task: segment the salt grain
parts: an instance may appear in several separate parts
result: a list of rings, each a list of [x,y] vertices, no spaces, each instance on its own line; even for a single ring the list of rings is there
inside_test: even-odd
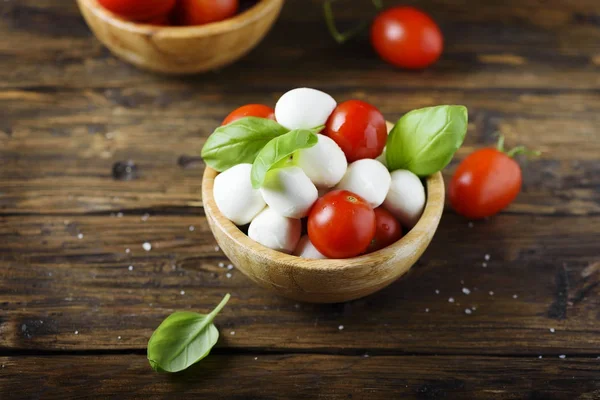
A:
[[[146,221],[147,221],[150,216],[147,212],[146,214],[144,214],[141,218],[141,220],[145,222]]]
[[[125,253],[129,254],[131,250],[128,248],[126,248],[125,251]]]
[[[544,357],[541,355],[537,358],[542,359]]]
[[[219,268],[222,268],[226,265],[222,262],[218,263]]]
[[[436,289],[435,292],[436,294],[440,294],[440,291]]]
[[[425,312],[427,313],[431,310],[429,308],[425,308]]]
[[[492,296],[494,295],[494,292],[493,291],[489,291],[489,295]]]
[[[518,297],[517,293],[516,295],[515,293],[512,297],[514,298],[512,299],[517,299]]]
[[[77,329],[74,333],[75,335],[79,335],[77,334],[79,333]]]
[[[231,330],[230,335],[234,336],[232,335],[235,335],[235,331],[232,331]]]
[[[121,336],[118,336],[117,339],[120,340],[121,340]]]
[[[231,273],[227,273],[226,276],[227,278],[231,278],[232,276],[232,274]]]
[[[220,250],[219,246],[215,246],[214,249],[214,250],[218,252]]]
[[[231,264],[228,264],[227,267],[228,270],[231,270],[235,267]]]
[[[134,269],[133,265],[129,265],[128,268],[129,271],[132,271]]]
[[[472,314],[472,310],[467,308],[464,312],[469,315]]]
[[[548,330],[552,333],[555,333],[555,328],[551,328]]]
[[[195,229],[195,227],[193,226],[189,226],[188,230],[189,228],[189,231],[194,231]]]
[[[369,358],[369,354],[364,354],[363,357],[365,358]]]
[[[447,300],[449,301],[447,302],[454,303],[454,301],[455,301],[453,297],[451,297]]]
[[[469,295],[471,292],[468,288],[464,287],[463,289],[462,287],[462,291],[465,295]]]
[[[489,254],[485,254],[484,257],[485,260],[488,261],[490,260],[490,256]]]
[[[144,242],[142,246],[145,251],[149,251],[153,248],[152,247],[151,243],[147,242]]]
[[[81,233],[80,233],[77,235],[78,239],[81,239],[85,236]]]
[[[477,310],[477,307],[476,306],[472,306],[471,308],[473,311]]]
[[[560,360],[561,359],[565,359],[566,357],[566,355],[559,355]]]
[[[255,357],[254,359],[255,361],[258,360],[258,357]]]
[[[180,295],[185,295],[185,291],[183,290],[181,290],[180,293]]]
[[[487,268],[487,263],[485,262],[483,262],[482,265],[483,268]]]
[[[123,217],[123,213],[122,212],[118,212],[116,216],[118,217],[116,218],[120,218]]]
[[[338,328],[338,330],[343,330],[344,329],[344,325],[339,325]]]

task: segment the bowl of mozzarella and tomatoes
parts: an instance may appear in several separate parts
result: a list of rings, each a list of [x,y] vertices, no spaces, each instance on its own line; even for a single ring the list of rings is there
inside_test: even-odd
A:
[[[284,93],[273,108],[263,104],[248,104],[233,111],[207,139],[201,152],[206,165],[202,185],[203,204],[208,222],[219,246],[236,267],[257,284],[280,295],[304,302],[327,303],[343,302],[368,295],[385,287],[407,272],[425,251],[438,227],[444,206],[444,184],[440,170],[448,164],[464,139],[467,127],[467,110],[464,106],[445,105],[414,110],[407,113],[395,124],[388,123],[376,107],[361,100],[349,100],[339,103],[327,93],[312,88],[297,88]]]
[[[200,73],[218,68],[234,62],[252,50],[264,37],[277,19],[283,4],[283,0],[257,0],[251,3],[232,0],[76,0],[79,8],[85,20],[97,39],[105,45],[116,56],[140,68],[156,72],[177,75]]]

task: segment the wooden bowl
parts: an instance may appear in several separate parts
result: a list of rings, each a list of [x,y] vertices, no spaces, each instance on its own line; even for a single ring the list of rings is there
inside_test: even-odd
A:
[[[373,253],[349,259],[323,260],[314,260],[301,258],[272,250],[252,240],[222,214],[217,207],[213,197],[213,189],[214,179],[218,173],[208,166],[203,174],[202,193],[205,213],[211,229],[221,249],[239,270],[259,285],[285,297],[305,302],[324,303],[332,303],[348,301],[368,295],[385,287],[407,272],[423,253],[429,244],[438,226],[444,206],[444,183],[440,171],[426,179],[427,200],[424,212],[417,225],[400,240],[392,245]]]
[[[274,23],[283,5],[283,0],[261,0],[250,9],[227,20],[198,26],[180,27],[167,27],[150,25],[123,20],[98,4],[97,0],[77,0],[80,10],[88,25],[98,39],[117,56],[143,69],[170,74],[187,74],[203,72],[220,67],[233,62],[242,57],[258,44]]]

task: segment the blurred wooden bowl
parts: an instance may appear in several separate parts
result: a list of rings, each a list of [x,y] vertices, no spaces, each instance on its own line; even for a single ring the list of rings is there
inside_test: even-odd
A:
[[[232,63],[246,54],[260,42],[272,26],[279,14],[284,0],[260,0],[251,8],[229,19],[204,25],[194,26],[158,26],[126,21],[99,5],[97,0],[77,0],[80,10],[88,25],[98,39],[117,56],[143,69],[170,74],[189,74],[207,71]]]
[[[282,253],[265,247],[251,239],[221,213],[216,205],[213,196],[214,179],[219,173],[207,166],[203,175],[202,195],[205,214],[219,246],[236,267],[257,284],[278,294],[298,301],[318,303],[334,303],[348,301],[369,295],[385,287],[407,272],[421,256],[431,241],[440,221],[444,206],[445,194],[444,182],[440,171],[426,179],[427,200],[423,214],[417,224],[399,241],[379,251],[350,259],[310,260]],[[393,125],[388,122],[388,130]]]

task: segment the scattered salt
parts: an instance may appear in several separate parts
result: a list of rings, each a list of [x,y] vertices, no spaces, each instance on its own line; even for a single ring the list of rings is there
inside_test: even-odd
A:
[[[453,297],[451,297],[447,300],[449,301],[447,302],[454,303],[454,301],[455,301]]]
[[[121,340],[121,336],[118,336],[117,339],[120,340]]]
[[[218,263],[219,268],[222,268],[226,265],[222,262]]]
[[[176,270],[177,267],[176,264],[173,264],[172,266],[172,270]]]
[[[427,313],[431,310],[429,308],[425,308],[425,312]]]
[[[462,291],[465,295],[469,295],[471,292],[468,288],[464,287],[463,289],[462,287]]]
[[[126,248],[125,251],[125,253],[129,254],[131,250],[128,248]]]
[[[343,330],[344,329],[344,325],[339,325],[338,328],[339,330]]]
[[[235,335],[235,331],[232,331],[231,330],[230,335],[234,336],[232,335]]]
[[[221,250],[220,249],[219,246],[215,246],[214,250],[217,251]]]
[[[231,273],[227,273],[226,276],[227,278],[231,278],[232,276],[232,274]]]
[[[541,355],[537,358],[542,359],[544,357]]]
[[[516,295],[515,293],[512,297],[514,298],[512,299],[517,299],[518,297],[517,293]]]
[[[566,355],[559,355],[560,360],[561,359],[565,359],[566,357]]]
[[[489,291],[489,295],[492,296],[494,295],[494,292],[493,291]]]
[[[487,267],[487,263],[485,262],[483,262],[482,265],[483,268],[486,268]]]
[[[555,333],[555,328],[551,328],[548,330],[552,333]]]
[[[195,227],[193,226],[189,226],[188,230],[189,228],[189,231],[194,231],[195,229]]]
[[[364,354],[363,356],[364,358],[368,358],[369,356],[369,354]]]
[[[485,260],[488,261],[490,260],[490,256],[489,254],[485,254],[484,257]]]
[[[141,220],[145,222],[146,221],[147,221],[150,216],[147,212],[146,214],[144,214],[141,218]]]
[[[144,242],[142,246],[145,251],[149,251],[153,248],[152,247],[151,243],[147,242]]]
[[[180,295],[185,295],[185,291],[183,290],[181,290],[180,293]]]
[[[440,292],[437,288],[435,291],[436,294],[440,294]]]
[[[235,267],[231,264],[228,264],[227,267],[228,270],[231,270]]]
[[[81,233],[80,233],[77,235],[78,239],[81,239],[85,236]]]
[[[118,212],[116,216],[118,217],[116,218],[120,218],[123,217],[123,213],[122,212]]]
[[[128,268],[129,271],[132,271],[134,269],[133,265],[129,265]]]
[[[74,333],[76,335],[78,335],[79,332],[77,331],[79,330],[75,330]]]
[[[472,314],[472,310],[468,308],[464,310],[464,312],[469,315]]]
[[[254,360],[258,360],[258,357],[254,357]]]

